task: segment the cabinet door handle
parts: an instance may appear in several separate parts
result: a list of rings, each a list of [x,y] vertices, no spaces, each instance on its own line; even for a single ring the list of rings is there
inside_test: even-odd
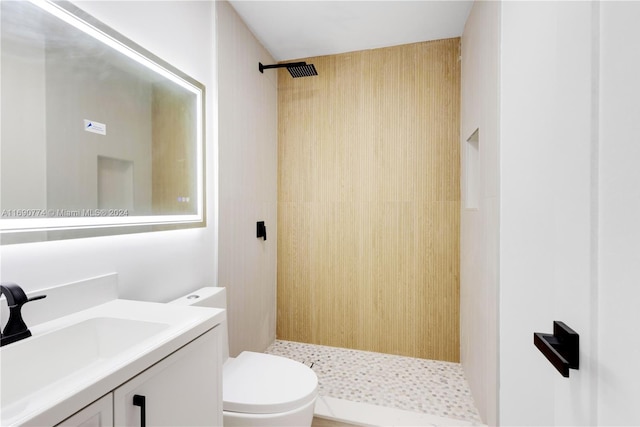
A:
[[[146,427],[146,407],[145,396],[139,395],[134,395],[133,398],[133,404],[134,406],[138,406],[141,408],[140,411],[140,426],[142,427]]]

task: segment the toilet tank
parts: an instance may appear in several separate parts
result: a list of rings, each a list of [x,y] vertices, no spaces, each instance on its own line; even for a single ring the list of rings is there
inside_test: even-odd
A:
[[[227,309],[226,288],[222,287],[203,287],[184,296],[170,302],[168,304],[175,304],[185,306],[194,306],[214,308]],[[221,338],[222,356],[223,363],[229,358],[228,334],[227,323],[225,319],[219,326],[221,329],[220,334]]]

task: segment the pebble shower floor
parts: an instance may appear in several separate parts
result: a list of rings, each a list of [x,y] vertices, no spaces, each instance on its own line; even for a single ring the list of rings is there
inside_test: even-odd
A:
[[[483,424],[475,406],[461,365],[457,363],[430,360],[301,343],[277,340],[265,352],[282,356],[304,363],[315,371],[319,380],[319,395],[434,415],[468,421],[474,424]]]

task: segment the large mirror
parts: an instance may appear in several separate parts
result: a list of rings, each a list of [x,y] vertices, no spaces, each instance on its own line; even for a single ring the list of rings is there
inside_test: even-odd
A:
[[[204,225],[204,86],[67,2],[2,0],[1,5],[1,68],[0,211],[0,242],[4,244]]]

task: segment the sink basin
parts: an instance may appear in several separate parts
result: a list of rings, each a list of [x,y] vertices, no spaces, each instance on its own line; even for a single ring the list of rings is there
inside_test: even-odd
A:
[[[61,379],[68,379],[72,375],[80,375],[94,364],[104,362],[122,352],[128,351],[134,346],[167,328],[167,324],[126,319],[99,317],[85,320],[54,331],[17,342],[2,349],[2,384],[11,384],[11,387],[2,387],[1,402],[3,408],[35,392],[54,385]],[[25,370],[11,368],[24,365],[26,361],[28,366]]]
[[[38,425],[56,425],[72,414],[114,390],[132,378],[211,329],[225,319],[224,310],[199,307],[180,307],[174,305],[117,299],[31,327],[32,336],[0,348],[0,404],[0,426]]]

